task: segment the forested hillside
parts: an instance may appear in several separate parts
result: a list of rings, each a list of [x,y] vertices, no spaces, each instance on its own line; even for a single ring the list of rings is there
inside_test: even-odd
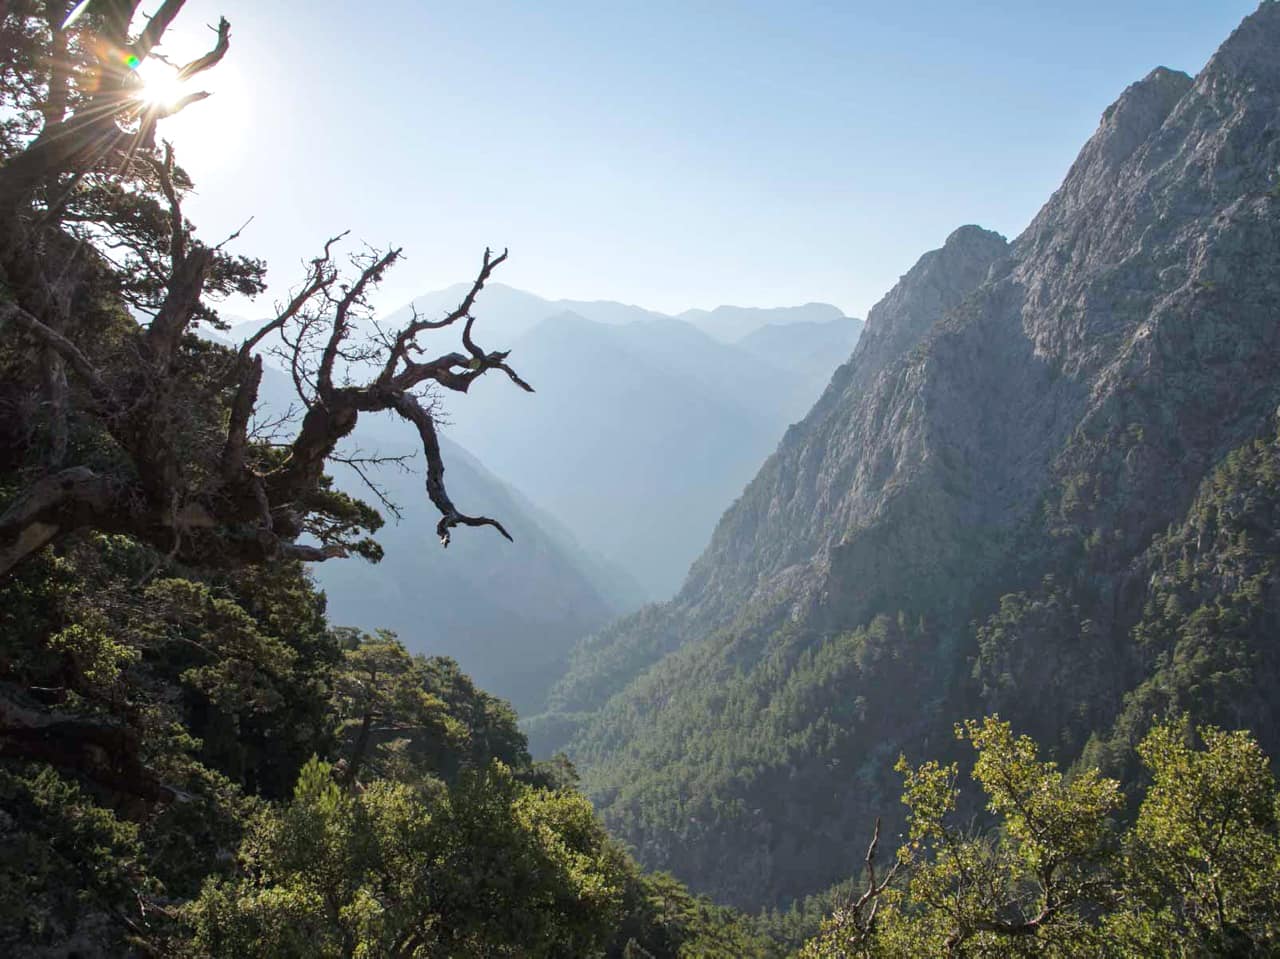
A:
[[[493,371],[528,389],[503,352],[479,349],[470,310],[502,255],[485,252],[480,272],[447,322],[403,326],[389,338],[363,340],[353,328],[370,314],[367,295],[401,256],[396,248],[338,257],[341,236],[329,239],[276,315],[232,348],[196,336],[197,327],[223,328],[215,304],[227,295],[261,293],[265,265],[201,238],[181,208],[193,185],[156,127],[203,97],[154,98],[139,73],[183,6],[169,1],[147,17],[134,4],[92,0],[87,4],[23,3],[0,6],[0,412],[0,952],[7,956],[663,956],[771,956],[736,914],[693,896],[671,877],[644,873],[600,825],[567,763],[533,764],[510,705],[478,689],[450,658],[412,656],[395,637],[333,626],[304,563],[379,560],[380,514],[336,488],[326,470],[360,418],[389,412],[419,445],[440,548],[458,534],[511,535],[500,519],[461,511],[448,492],[430,388],[464,393],[474,379]],[[275,332],[287,347],[300,420],[283,423],[261,403],[265,368],[252,347]],[[208,53],[172,71],[187,80],[216,67],[231,49],[230,23],[221,20]],[[426,358],[426,332],[447,327],[465,350]],[[367,381],[353,382],[351,358],[372,364]]]
[[[694,897],[669,877],[644,874],[604,833],[564,763],[533,764],[510,706],[476,688],[451,659],[411,656],[397,641],[328,626],[322,601],[299,564],[209,576],[183,566],[146,579],[164,558],[122,537],[95,536],[29,563],[0,587],[5,745],[0,764],[0,949],[10,956],[83,955],[248,956],[365,955],[623,955],[628,944],[671,957],[684,945],[718,956],[773,954],[733,914]]]
[[[566,742],[610,828],[635,845],[640,858],[730,902],[756,906],[814,892],[850,873],[876,815],[899,832],[895,758],[950,758],[952,723],[995,710],[1035,736],[1063,766],[1083,759],[1128,777],[1139,767],[1133,750],[1155,717],[1181,714],[1254,731],[1272,755],[1280,745],[1270,694],[1275,629],[1274,442],[1279,391],[1280,141],[1280,6],[1266,2],[1233,34],[1196,78],[1160,68],[1122,93],[1033,224],[1012,242],[965,226],[917,264],[871,313],[855,354],[726,515],[675,601],[614,624],[582,645],[552,700],[558,710],[532,727],[540,749]]]

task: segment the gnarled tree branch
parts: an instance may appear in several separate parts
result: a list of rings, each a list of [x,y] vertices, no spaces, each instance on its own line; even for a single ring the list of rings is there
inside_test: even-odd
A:
[[[479,273],[455,310],[436,320],[415,314],[391,335],[366,336],[370,292],[401,257],[399,248],[357,254],[347,283],[334,255],[343,234],[330,239],[287,301],[205,380],[209,367],[186,335],[195,321],[213,319],[209,296],[261,289],[261,265],[198,243],[182,212],[183,191],[189,187],[167,142],[158,153],[150,134],[159,111],[140,105],[137,79],[119,58],[122,52],[151,57],[184,4],[163,0],[133,41],[126,35],[140,5],[130,0],[99,0],[89,17],[106,45],[94,45],[101,85],[70,108],[59,100],[60,80],[41,109],[42,131],[0,168],[0,261],[10,293],[0,305],[0,334],[16,331],[29,368],[42,375],[50,452],[44,459],[49,472],[10,502],[0,519],[0,575],[63,534],[86,528],[128,534],[179,561],[207,564],[265,561],[285,556],[318,561],[355,552],[376,559],[376,544],[355,537],[382,522],[371,508],[331,489],[323,473],[363,413],[394,412],[414,426],[427,459],[426,493],[441,515],[437,530],[444,545],[456,526],[492,526],[511,539],[500,521],[461,512],[448,495],[433,409],[420,398],[431,387],[466,393],[478,377],[497,369],[525,391],[533,389],[511,368],[508,352],[483,350],[477,341],[476,299],[508,253],[485,252]],[[307,411],[288,445],[260,443],[250,433],[265,368],[254,352],[275,339]],[[70,459],[67,423],[88,426],[119,467],[58,466]],[[229,48],[230,26],[222,19],[213,49],[177,70],[187,80],[218,64]],[[424,359],[422,335],[461,325],[461,348]],[[153,315],[146,329],[135,328],[121,313],[122,303]],[[55,204],[42,191],[55,185],[60,192]],[[56,280],[45,277],[45,261],[54,262]],[[297,542],[310,533],[317,545]]]
[[[501,523],[494,519],[482,516],[469,516],[461,513],[453,504],[444,486],[444,466],[433,417],[411,394],[404,393],[393,397],[394,409],[403,417],[413,423],[417,429],[422,442],[427,464],[425,484],[428,496],[442,515],[437,527],[437,533],[443,546],[448,547],[451,537],[450,530],[457,525],[478,526],[491,526],[511,542],[512,537]]]

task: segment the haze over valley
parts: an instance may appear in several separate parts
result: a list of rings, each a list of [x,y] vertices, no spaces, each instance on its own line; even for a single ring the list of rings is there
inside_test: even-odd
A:
[[[757,4],[724,14],[667,5],[308,5],[302,13],[232,0],[207,35],[188,32],[209,1],[0,3],[0,956],[45,958],[692,959],[1179,959],[1280,954],[1280,0],[987,7]],[[328,231],[282,282],[252,250],[254,218],[225,228],[200,183],[232,205],[261,201],[267,250],[313,213],[357,213],[367,190],[433,259]],[[532,253],[479,244],[460,284],[431,281],[479,226],[509,229]],[[245,87],[197,88],[242,51]],[[235,124],[261,129],[251,169],[235,149]],[[337,32],[362,55],[354,67],[323,60]],[[308,110],[286,110],[308,83]]]

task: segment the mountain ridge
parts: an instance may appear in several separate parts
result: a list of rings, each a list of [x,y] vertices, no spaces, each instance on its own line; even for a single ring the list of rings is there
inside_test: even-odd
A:
[[[1280,383],[1274,359],[1280,340],[1279,110],[1280,5],[1263,3],[1195,77],[1158,69],[1120,95],[1040,213],[1014,242],[965,226],[917,264],[872,312],[854,356],[726,514],[675,601],[610,626],[580,647],[543,728],[569,740],[570,753],[611,828],[634,845],[643,859],[733,903],[755,906],[814,891],[843,876],[875,815],[897,816],[890,768],[895,753],[946,759],[949,724],[990,709],[1003,680],[984,659],[980,638],[997,630],[1027,645],[1003,688],[1050,689],[1055,695],[1002,704],[1012,719],[1059,731],[1049,748],[1069,764],[1095,735],[1110,740],[1127,696],[1147,682],[1153,664],[1134,638],[1154,588],[1141,578],[1145,553],[1160,530],[1181,523],[1215,466],[1272,427]],[[1080,686],[1074,697],[1036,674],[1036,663],[1053,660]],[[1254,706],[1257,726],[1272,753],[1280,727],[1266,706]],[[1039,610],[1059,609],[1058,627],[1036,626]]]
[[[478,304],[479,315],[498,313],[503,319],[490,330],[500,336],[524,335],[540,319],[567,312],[607,325],[666,320],[677,320],[695,327],[722,343],[734,343],[765,325],[793,325],[851,318],[832,304],[817,302],[781,307],[748,307],[721,305],[712,309],[689,309],[675,314],[610,300],[549,299],[499,282],[489,282]],[[388,313],[388,323],[407,317],[415,308],[424,314],[444,314],[456,306],[470,289],[470,283],[458,283],[440,290],[423,293]]]

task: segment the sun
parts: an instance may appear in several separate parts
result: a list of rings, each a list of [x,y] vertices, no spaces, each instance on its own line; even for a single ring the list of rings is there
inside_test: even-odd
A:
[[[197,176],[227,162],[242,148],[249,116],[253,113],[251,98],[247,94],[243,76],[234,64],[220,63],[214,68],[184,79],[176,63],[191,63],[206,46],[204,38],[176,35],[165,40],[175,41],[165,57],[154,52],[146,58],[127,57],[123,64],[134,76],[129,93],[137,112],[160,122],[159,135],[177,147],[184,168]]]
[[[186,83],[180,78],[176,69],[158,59],[148,58],[137,65],[134,72],[142,83],[133,96],[149,107],[167,111],[175,107],[188,91]]]

